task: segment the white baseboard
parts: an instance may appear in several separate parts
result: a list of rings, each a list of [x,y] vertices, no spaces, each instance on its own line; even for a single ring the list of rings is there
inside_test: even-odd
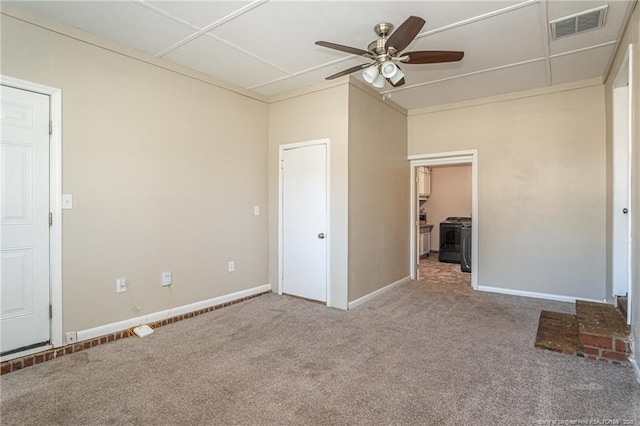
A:
[[[606,299],[601,300],[559,295],[526,291],[495,287],[485,286],[478,286],[477,290],[480,291],[504,294],[526,297],[550,300],[565,302],[574,303],[578,300],[600,303],[607,303]]]
[[[354,308],[366,302],[395,287],[408,282],[411,281],[411,277],[408,276],[388,285],[366,295],[348,303],[348,309]]]
[[[136,317],[113,323],[103,325],[89,329],[83,330],[77,332],[77,342],[88,340],[124,330],[134,326],[156,322],[167,318],[192,312],[218,305],[271,290],[271,284],[266,284],[260,286],[217,297],[170,309],[152,313],[142,316]]]

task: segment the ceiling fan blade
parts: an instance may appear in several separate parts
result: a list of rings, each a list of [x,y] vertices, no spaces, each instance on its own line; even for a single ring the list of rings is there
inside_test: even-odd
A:
[[[407,52],[402,55],[404,57],[409,57],[401,62],[411,64],[421,64],[434,63],[451,62],[460,61],[464,56],[464,52],[460,51],[416,51],[412,52]]]
[[[362,69],[371,65],[372,64],[363,64],[361,65],[355,66],[337,73],[325,78],[326,80],[330,80],[350,74],[354,72]]]
[[[418,34],[424,25],[426,20],[416,16],[411,16],[406,20],[391,34],[386,43],[386,47],[394,47],[399,52],[405,49],[413,40]]]
[[[352,47],[324,41],[316,41],[315,43],[316,45],[340,51],[357,55],[361,55],[370,56],[371,54],[370,52],[360,49]]]
[[[403,76],[402,80],[401,78],[395,85],[388,77],[387,80],[393,87],[397,87],[401,86],[405,84],[405,80]]]

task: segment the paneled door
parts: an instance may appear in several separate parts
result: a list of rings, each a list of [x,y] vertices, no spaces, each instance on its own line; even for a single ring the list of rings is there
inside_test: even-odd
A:
[[[325,143],[285,149],[282,156],[282,257],[282,286],[284,293],[324,302],[327,300],[327,156]]]
[[[0,123],[0,285],[0,350],[3,355],[42,345],[50,341],[50,308],[49,225],[49,96],[0,85],[1,118]]]

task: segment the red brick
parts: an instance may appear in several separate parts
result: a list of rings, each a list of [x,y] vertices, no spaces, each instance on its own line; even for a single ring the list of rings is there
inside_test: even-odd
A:
[[[2,375],[8,373],[12,371],[12,367],[11,362],[3,362],[0,366],[0,375]]]
[[[23,363],[22,359],[12,360],[12,371],[15,371],[23,368]]]
[[[582,351],[584,353],[590,355],[596,355],[596,356],[600,354],[600,350],[598,348],[587,346],[583,346]]]
[[[53,351],[49,351],[44,354],[45,361],[47,361],[51,360],[55,358],[55,352]]]
[[[34,363],[34,358],[32,357],[27,357],[23,359],[24,367],[28,367],[33,365]]]
[[[626,353],[630,353],[629,343],[623,340],[617,339],[615,341],[615,351],[618,352]]]
[[[72,354],[73,352],[73,347],[74,346],[70,345],[66,347],[65,346],[64,353],[67,354]]]
[[[104,336],[100,338],[99,341],[100,344],[104,344],[107,343],[107,338],[108,337]]]
[[[73,353],[78,352],[83,350],[83,345],[81,344],[77,344],[73,346]]]
[[[599,359],[597,357],[593,355],[589,355],[588,358],[590,360],[595,360]]]
[[[37,355],[34,357],[34,361],[36,364],[41,363],[45,361],[44,354],[39,354],[41,355]]]
[[[113,334],[108,336],[107,337],[108,342],[111,342],[115,340],[115,338]]]
[[[613,349],[613,345],[612,338],[597,336],[586,334],[581,333],[579,339],[581,344],[588,346],[592,346],[607,349]]]
[[[616,352],[612,351],[603,351],[601,357],[606,359],[619,361],[623,362],[627,362],[628,360],[628,355],[625,353]]]

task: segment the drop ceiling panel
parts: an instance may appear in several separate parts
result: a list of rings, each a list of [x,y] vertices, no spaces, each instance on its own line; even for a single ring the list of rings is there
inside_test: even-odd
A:
[[[454,75],[458,75],[507,65],[544,57],[543,38],[541,27],[540,9],[538,3],[503,14],[490,19],[478,21],[464,26],[441,32],[416,40],[408,50],[461,50],[465,52],[463,60],[456,63],[413,65],[408,64],[401,66],[407,75],[406,81],[410,83],[435,80]]]
[[[190,35],[194,31],[187,27],[131,1],[117,1],[113,2],[99,1],[39,1],[35,2],[13,2],[14,5],[48,17],[51,19],[125,45],[153,54]]]
[[[567,11],[560,14],[552,13],[561,17],[585,11],[605,4],[609,4],[604,27],[599,29],[584,32],[558,39],[550,42],[550,51],[551,55],[567,52],[616,40],[623,22],[627,6],[627,2],[577,2],[549,2],[549,8],[554,9],[559,8]]]
[[[226,81],[245,88],[287,75],[256,59],[207,36],[201,36],[171,52],[163,58],[211,75],[216,78]]]
[[[177,18],[188,22],[200,28],[205,27],[238,10],[250,3],[247,1],[149,1],[150,4]]]
[[[391,100],[408,109],[413,109],[450,103],[524,90],[545,86],[546,82],[544,61],[517,66],[510,68],[431,84],[391,93]]]
[[[615,46],[611,45],[558,57],[551,59],[551,65],[552,83],[557,84],[603,76],[608,64],[608,60],[613,53]]]
[[[485,19],[466,25],[420,38],[411,45],[408,50],[463,50],[466,54],[462,61],[465,65],[465,71],[471,71],[524,61],[530,59],[544,56],[539,3],[534,3],[529,6],[496,16],[490,19]]]

